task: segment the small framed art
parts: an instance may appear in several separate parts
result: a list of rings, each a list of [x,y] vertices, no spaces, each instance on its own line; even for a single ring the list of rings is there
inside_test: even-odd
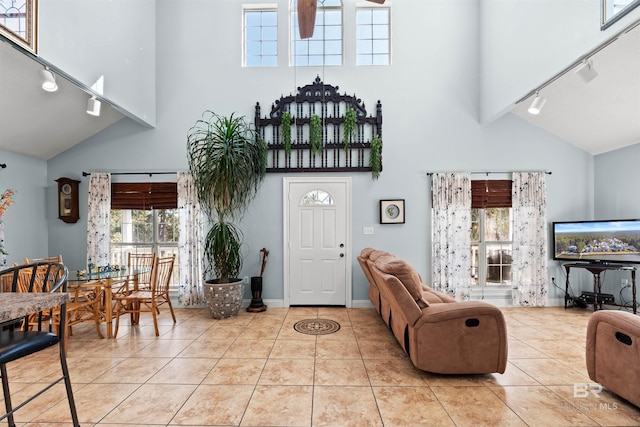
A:
[[[405,223],[405,199],[393,199],[391,200],[380,200],[380,224],[400,224]]]

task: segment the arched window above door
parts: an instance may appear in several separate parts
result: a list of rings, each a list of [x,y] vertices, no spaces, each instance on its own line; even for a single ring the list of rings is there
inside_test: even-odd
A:
[[[307,193],[301,198],[300,202],[300,206],[315,206],[319,205],[328,206],[333,206],[335,205],[333,196],[325,190],[320,189],[316,189]]]

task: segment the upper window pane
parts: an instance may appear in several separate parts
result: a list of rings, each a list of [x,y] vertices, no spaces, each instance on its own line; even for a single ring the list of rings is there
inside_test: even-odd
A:
[[[277,66],[277,13],[275,9],[246,9],[244,12],[244,56],[243,64],[247,67],[254,67]]]
[[[317,8],[314,32],[312,37],[307,39],[300,39],[297,12],[297,0],[292,0],[291,19],[291,44],[290,63],[294,66],[305,66],[342,65],[343,36],[342,23],[342,2],[338,0],[327,0],[317,3]]]
[[[601,0],[601,29],[603,30],[607,28],[612,24],[617,21],[640,4],[640,0]]]
[[[311,206],[315,205],[334,206],[334,200],[332,196],[327,192],[321,189],[317,189],[309,192],[303,196],[301,202],[301,206]]]
[[[178,238],[179,227],[178,224],[178,209],[160,209],[155,212],[157,216],[157,243],[178,243]]]
[[[357,65],[390,65],[390,29],[389,8],[357,8],[357,16],[356,20],[357,24],[356,32],[357,42]]]

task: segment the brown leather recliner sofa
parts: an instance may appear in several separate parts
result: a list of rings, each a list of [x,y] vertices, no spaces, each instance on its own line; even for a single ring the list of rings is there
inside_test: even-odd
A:
[[[599,310],[591,315],[587,326],[586,349],[586,364],[589,378],[640,408],[640,384],[638,380],[640,376],[640,317],[629,312],[609,310]],[[590,387],[587,392],[594,390]]]
[[[504,373],[507,361],[507,334],[504,316],[498,308],[488,303],[477,301],[457,302],[448,295],[434,290],[423,284],[417,272],[406,262],[386,252],[365,247],[357,258],[370,284],[369,297],[374,306],[412,362],[417,368],[434,373],[449,374],[465,374]]]

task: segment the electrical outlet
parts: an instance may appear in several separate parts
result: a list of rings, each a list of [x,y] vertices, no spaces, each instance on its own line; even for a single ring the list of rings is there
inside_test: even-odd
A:
[[[249,276],[244,276],[243,281],[244,284],[249,284]]]

